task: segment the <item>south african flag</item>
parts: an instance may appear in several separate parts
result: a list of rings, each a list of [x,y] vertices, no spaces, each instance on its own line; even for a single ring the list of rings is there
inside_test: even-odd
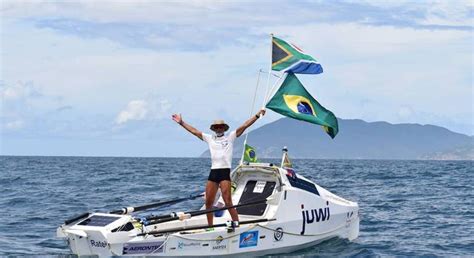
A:
[[[272,36],[272,70],[284,72],[292,72],[298,74],[318,74],[323,72],[322,66],[311,56],[304,53],[301,49],[294,45],[276,37]]]

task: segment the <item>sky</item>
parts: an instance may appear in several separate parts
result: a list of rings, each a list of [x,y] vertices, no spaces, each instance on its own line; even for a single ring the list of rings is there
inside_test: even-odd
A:
[[[324,106],[341,118],[396,123],[432,124],[445,127],[452,131],[470,135],[474,135],[473,48],[473,1],[171,1],[26,1],[2,0],[0,8],[0,98],[0,155],[195,157],[207,148],[205,144],[179,127],[170,117],[174,113],[181,113],[185,121],[207,133],[213,119],[225,119],[233,129],[239,126],[263,105],[270,60],[270,33],[295,44],[320,62],[324,70],[323,74],[299,76],[308,91]],[[251,128],[256,128],[283,117],[270,111]],[[250,111],[258,78],[260,76],[255,108]],[[270,85],[276,80],[276,76],[270,76]]]

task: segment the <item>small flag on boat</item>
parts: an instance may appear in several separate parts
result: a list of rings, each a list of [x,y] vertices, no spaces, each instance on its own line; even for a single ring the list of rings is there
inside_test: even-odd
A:
[[[323,126],[324,130],[333,138],[338,134],[338,124],[337,119],[333,113],[319,104],[309,93],[294,74],[290,72],[287,75],[279,89],[266,105],[266,107],[280,114],[296,119],[305,121]]]
[[[283,156],[282,163],[281,167],[286,168],[292,168],[292,163],[287,152],[284,152]]]
[[[245,144],[244,158],[243,160],[250,163],[256,163],[257,161],[257,157],[255,149],[252,146]]]
[[[322,66],[311,56],[304,53],[301,49],[296,46],[276,37],[272,36],[272,70],[284,72],[290,72],[302,74],[318,74],[323,72]]]

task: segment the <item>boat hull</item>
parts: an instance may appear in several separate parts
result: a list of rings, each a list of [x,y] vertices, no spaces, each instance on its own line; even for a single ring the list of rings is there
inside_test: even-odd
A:
[[[274,168],[268,169],[242,170],[233,174],[233,180],[238,186],[232,197],[235,204],[261,197],[267,198],[266,204],[253,209],[243,209],[239,211],[241,226],[229,233],[225,227],[216,227],[212,230],[205,229],[207,223],[205,215],[150,225],[137,223],[137,219],[129,215],[119,215],[104,213],[94,213],[73,223],[58,228],[58,236],[66,239],[73,253],[79,255],[120,256],[177,256],[190,257],[213,256],[237,256],[260,255],[288,253],[315,245],[330,238],[339,238],[354,240],[359,235],[359,208],[357,204],[335,195],[325,189],[303,177],[295,174],[288,175],[286,169]],[[222,224],[231,218],[226,210],[221,217],[215,217],[215,225]]]
[[[174,234],[158,237],[151,236],[145,237],[128,237],[135,232],[129,232],[122,242],[114,243],[119,240],[111,238],[98,232],[93,233],[89,231],[87,237],[72,235],[68,237],[68,242],[73,253],[78,255],[121,256],[179,256],[188,257],[242,255],[240,256],[278,254],[289,253],[318,244],[323,241],[336,237],[350,239],[355,237],[354,232],[358,233],[359,219],[354,217],[350,222],[332,231],[316,235],[302,235],[298,232],[292,232],[290,228],[286,229],[279,223],[263,223],[239,227],[235,232],[227,233],[225,229],[207,232],[188,234]]]

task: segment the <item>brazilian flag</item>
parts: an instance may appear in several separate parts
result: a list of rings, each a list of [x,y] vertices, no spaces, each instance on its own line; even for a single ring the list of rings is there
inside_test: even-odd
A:
[[[266,107],[280,114],[296,119],[305,121],[323,126],[324,130],[333,138],[338,134],[338,124],[337,119],[333,113],[322,106],[311,96],[294,74],[289,72],[279,89],[275,94],[271,100],[267,103]]]
[[[296,74],[318,74],[323,72],[323,69],[319,62],[311,56],[303,52],[301,49],[294,45],[276,37],[272,36],[272,70],[284,72],[292,72]]]
[[[255,150],[252,146],[245,144],[244,159],[244,161],[251,163],[255,163],[258,162],[257,159],[256,151]]]

